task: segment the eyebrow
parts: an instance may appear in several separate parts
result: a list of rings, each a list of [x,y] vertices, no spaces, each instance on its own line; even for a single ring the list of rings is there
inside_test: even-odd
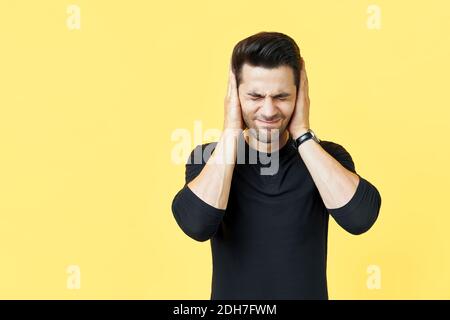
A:
[[[291,94],[286,92],[282,92],[278,94],[272,96],[272,98],[281,98],[290,96]],[[252,91],[246,93],[249,95],[255,97],[264,97],[264,95],[262,95],[256,92]]]

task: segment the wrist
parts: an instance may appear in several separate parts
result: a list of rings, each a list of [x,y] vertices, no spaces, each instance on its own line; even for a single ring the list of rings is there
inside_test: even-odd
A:
[[[244,131],[242,128],[224,127],[223,131],[222,129],[222,134],[223,136],[232,137],[239,137],[242,133]]]
[[[308,133],[309,127],[302,127],[297,129],[296,129],[291,132],[291,135],[294,140],[298,138],[302,135],[306,133],[307,131]]]

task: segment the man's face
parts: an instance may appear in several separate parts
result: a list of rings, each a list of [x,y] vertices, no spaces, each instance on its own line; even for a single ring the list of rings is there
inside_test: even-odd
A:
[[[293,70],[290,66],[281,66],[271,69],[260,67],[255,67],[246,63],[242,66],[241,75],[241,81],[238,89],[243,119],[247,127],[255,130],[249,130],[250,134],[261,142],[268,143],[277,138],[276,135],[272,137],[271,134],[276,134],[277,128],[280,137],[284,134],[293,113],[296,101],[296,89]]]

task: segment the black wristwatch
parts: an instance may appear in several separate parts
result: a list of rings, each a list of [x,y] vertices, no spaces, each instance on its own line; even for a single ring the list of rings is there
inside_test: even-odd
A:
[[[310,139],[312,139],[318,143],[320,143],[320,140],[316,135],[313,130],[309,129],[308,130],[308,131],[296,139],[294,137],[292,144],[292,146],[296,149],[304,142]]]

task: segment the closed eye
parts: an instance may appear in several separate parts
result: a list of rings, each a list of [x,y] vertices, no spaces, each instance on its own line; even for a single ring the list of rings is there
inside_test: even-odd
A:
[[[256,101],[262,99],[263,97],[254,96],[250,96],[250,98],[252,101]],[[277,99],[281,101],[284,101],[288,99],[286,96],[281,96],[277,97],[272,97],[276,99]]]

